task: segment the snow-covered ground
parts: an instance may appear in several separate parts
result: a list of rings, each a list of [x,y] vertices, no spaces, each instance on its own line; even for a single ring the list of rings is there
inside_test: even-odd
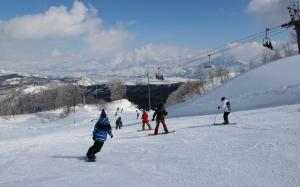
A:
[[[156,136],[148,136],[149,131],[145,132],[136,132],[141,128],[140,119],[136,119],[135,106],[124,100],[113,103],[106,106],[111,123],[114,127],[116,108],[124,109],[123,113],[117,113],[123,118],[124,128],[118,131],[114,130],[114,139],[108,139],[98,156],[97,162],[90,163],[85,161],[85,154],[93,142],[91,136],[95,121],[91,121],[99,116],[99,106],[86,106],[65,118],[59,118],[59,111],[17,116],[18,117],[6,119],[0,118],[0,186],[11,187],[21,187],[41,186],[45,187],[86,186],[186,186],[283,186],[300,186],[300,125],[299,84],[300,55],[263,66],[238,77],[202,97],[196,97],[189,101],[179,104],[168,109],[169,114],[166,120],[169,129],[176,129],[175,133]],[[217,110],[216,107],[221,96],[228,96],[232,103],[234,111],[229,117],[230,122],[235,122],[235,125],[228,125],[212,126],[216,115],[206,115]],[[218,114],[216,120],[222,123],[222,115]]]
[[[212,126],[214,115],[174,118],[166,119],[169,129],[176,129],[176,132],[168,135],[148,136],[148,132],[137,132],[141,127],[133,107],[122,102],[110,107],[109,118],[114,127],[115,115],[115,106],[125,107],[122,116],[125,128],[114,132],[114,138],[107,141],[98,156],[97,162],[93,163],[85,162],[85,153],[92,144],[91,134],[95,122],[89,121],[99,115],[99,107],[87,106],[66,118],[60,119],[56,113],[49,113],[45,112],[38,115],[25,115],[10,119],[1,119],[0,144],[0,186],[10,187],[29,186],[57,187],[64,186],[300,186],[300,128],[299,123],[300,119],[299,104],[265,109],[238,112],[230,116],[231,121],[239,124],[228,126]],[[221,115],[217,115],[217,121],[222,122]]]
[[[22,91],[27,94],[31,93],[34,94],[32,93],[37,93],[43,90],[46,90],[48,88],[47,85],[40,86],[32,85],[33,86],[29,86]]]

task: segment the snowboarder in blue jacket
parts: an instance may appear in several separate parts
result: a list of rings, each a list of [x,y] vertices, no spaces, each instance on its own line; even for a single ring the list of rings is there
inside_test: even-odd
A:
[[[108,133],[112,139],[113,137],[111,126],[106,114],[103,108],[99,119],[95,125],[93,133],[93,138],[94,142],[93,146],[90,147],[87,153],[87,156],[88,160],[95,160],[96,158],[95,154],[99,152],[100,152],[101,149],[103,145],[106,140],[107,136]]]

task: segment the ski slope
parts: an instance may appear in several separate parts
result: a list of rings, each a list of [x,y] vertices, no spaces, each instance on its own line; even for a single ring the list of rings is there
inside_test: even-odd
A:
[[[98,106],[88,106],[78,109],[76,113],[62,119],[57,117],[57,113],[45,112],[38,115],[28,115],[18,116],[14,119],[0,119],[0,158],[0,186],[7,187],[24,187],[41,186],[45,187],[86,186],[163,186],[167,187],[188,186],[300,186],[300,128],[299,123],[300,119],[299,104],[265,109],[237,112],[236,115],[241,119],[231,116],[232,122],[238,122],[238,125],[224,126],[211,126],[214,115],[171,118],[166,120],[169,129],[176,129],[176,132],[168,135],[148,136],[148,132],[136,132],[141,128],[140,120],[136,120],[136,114],[132,105],[124,101],[110,107],[109,118],[113,126],[116,118],[114,107],[125,107],[121,115],[124,123],[123,129],[117,131],[113,129],[114,139],[108,139],[98,156],[97,162],[85,162],[85,153],[92,144],[91,134],[95,122],[90,121],[100,114]],[[221,114],[216,120],[221,123]]]
[[[277,106],[300,103],[300,78],[299,74],[300,68],[300,55],[295,56],[283,59],[264,65],[235,78],[203,96],[197,96],[185,102],[177,104],[169,108],[169,112],[171,116],[181,116],[200,115],[212,113],[217,113],[217,106],[220,105],[220,98],[224,96],[230,100],[233,111],[253,109]]]
[[[17,116],[9,119],[0,118],[0,187],[24,187],[41,186],[45,187],[86,186],[159,186],[169,187],[190,186],[270,186],[274,187],[289,186],[300,186],[300,107],[299,100],[300,78],[298,74],[300,67],[300,55],[263,66],[238,77],[202,97],[196,97],[187,102],[176,105],[168,109],[169,114],[166,120],[169,129],[176,129],[175,133],[156,136],[148,136],[149,131],[145,132],[136,132],[141,128],[140,119],[136,119],[135,106],[125,100],[115,102],[106,106],[109,118],[113,127],[118,116],[122,116],[124,127],[120,131],[113,130],[114,138],[107,140],[98,156],[97,162],[85,162],[85,155],[88,149],[93,143],[91,135],[95,121],[90,121],[99,117],[99,106],[86,106],[65,118],[59,118],[59,111]],[[235,111],[229,117],[230,121],[238,125],[216,126],[212,125],[216,115],[207,115],[215,112],[221,96],[228,96]],[[123,112],[115,116],[117,108],[124,108]],[[218,114],[216,118],[216,122],[222,122],[222,115]],[[151,122],[153,128],[155,123]]]

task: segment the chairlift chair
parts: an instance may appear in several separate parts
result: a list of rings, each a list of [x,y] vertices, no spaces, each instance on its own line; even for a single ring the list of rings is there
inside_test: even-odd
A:
[[[204,64],[204,68],[212,68],[211,59],[212,54],[209,54],[208,57],[209,57],[209,61],[208,62]]]
[[[208,64],[210,63],[205,63],[204,66],[204,68],[209,69],[207,68],[212,68],[212,65]]]
[[[270,30],[268,27],[266,30],[266,36],[264,37],[262,42],[263,46],[271,50],[273,50],[273,46],[270,38],[268,38],[268,33]]]
[[[160,67],[158,67],[158,70],[156,74],[154,75],[156,75],[156,79],[159,80],[164,80],[164,78],[163,73],[162,75],[159,71]]]

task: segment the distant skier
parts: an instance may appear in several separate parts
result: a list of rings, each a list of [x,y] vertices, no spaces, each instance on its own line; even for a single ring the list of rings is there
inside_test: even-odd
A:
[[[138,121],[139,117],[139,113],[137,109],[136,112],[137,118],[136,118]]]
[[[142,119],[141,117],[142,121],[142,129],[144,132],[145,128],[145,124],[147,124],[149,130],[152,130],[152,128],[150,124],[148,119],[148,115],[146,111],[144,110],[143,109]]]
[[[165,133],[169,133],[169,132],[165,123],[165,116],[169,113],[167,113],[163,104],[164,103],[160,103],[156,108],[154,113],[153,116],[152,120],[153,122],[156,116],[156,125],[154,135],[157,135],[158,133],[158,129],[161,122],[163,124],[163,126]]]
[[[224,97],[221,98],[222,104],[221,106],[218,106],[218,110],[220,110],[222,108],[224,112],[223,117],[224,121],[223,124],[229,124],[229,122],[228,117],[231,111],[231,109],[230,102]]]
[[[121,129],[123,126],[123,124],[120,116],[116,121],[116,130],[119,129]]]
[[[106,114],[103,108],[99,119],[95,125],[93,133],[93,138],[94,142],[93,146],[90,147],[87,153],[87,160],[91,161],[95,161],[96,159],[95,153],[101,152],[100,151],[103,145],[106,140],[107,136],[108,133],[112,139],[113,138],[112,129]]]

